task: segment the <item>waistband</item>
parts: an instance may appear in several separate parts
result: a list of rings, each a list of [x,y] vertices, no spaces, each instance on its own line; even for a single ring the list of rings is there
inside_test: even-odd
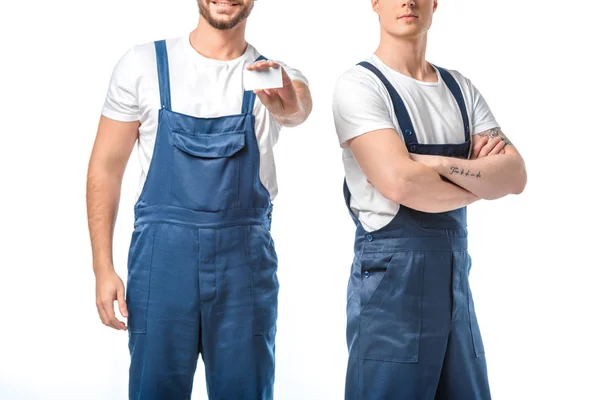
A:
[[[466,229],[455,229],[423,230],[418,232],[407,230],[403,230],[380,232],[376,231],[371,233],[366,232],[362,229],[358,229],[356,233],[355,242],[355,250],[361,249],[365,253],[379,253],[405,251],[460,251],[468,249],[468,238]]]
[[[139,207],[135,209],[135,221],[134,226],[146,223],[169,223],[201,228],[221,228],[234,226],[270,224],[271,220],[273,206],[271,205],[266,208],[246,209],[228,209],[214,212],[208,211],[201,211],[165,205],[158,205],[154,206],[149,206]]]

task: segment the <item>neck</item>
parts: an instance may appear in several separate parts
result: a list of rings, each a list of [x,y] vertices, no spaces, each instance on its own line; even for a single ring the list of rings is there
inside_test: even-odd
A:
[[[235,28],[223,30],[214,28],[201,16],[197,27],[191,32],[189,37],[190,43],[195,50],[203,56],[207,58],[225,61],[232,60],[243,55],[246,49],[248,44],[245,39],[245,33],[246,21],[241,21]]]
[[[427,33],[414,37],[399,38],[389,34],[382,30],[381,34],[380,43],[375,53],[384,63],[393,69],[403,74],[418,80],[426,81],[431,79],[436,80],[435,72],[431,66],[425,61],[427,42]]]

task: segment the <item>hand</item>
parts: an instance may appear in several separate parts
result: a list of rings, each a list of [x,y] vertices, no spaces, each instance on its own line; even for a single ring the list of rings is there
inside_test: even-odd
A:
[[[491,138],[487,136],[474,135],[472,139],[472,152],[470,158],[471,160],[485,157],[491,155],[501,154],[505,154],[505,149],[504,151],[505,143],[500,136]]]
[[[123,282],[113,269],[101,273],[96,276],[96,304],[102,323],[117,330],[127,330],[126,325],[115,317],[114,306],[114,301],[118,301],[118,304],[121,315],[126,319],[128,315],[125,299],[125,290]]]
[[[282,78],[283,88],[261,89],[253,90],[262,103],[273,116],[278,117],[284,117],[288,118],[300,112],[300,108],[301,104],[291,80],[285,69],[275,62],[266,60],[262,60],[252,64],[247,67],[248,70],[262,70],[270,68],[281,68],[282,72]]]

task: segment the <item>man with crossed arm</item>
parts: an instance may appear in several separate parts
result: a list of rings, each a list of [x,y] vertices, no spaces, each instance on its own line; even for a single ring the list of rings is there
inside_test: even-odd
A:
[[[467,246],[466,206],[480,199],[491,200],[522,192],[526,184],[526,172],[523,159],[501,130],[484,99],[472,83],[457,71],[448,71],[425,61],[427,34],[438,2],[433,0],[371,0],[373,9],[379,15],[381,32],[380,44],[376,52],[342,74],[335,88],[333,110],[337,133],[342,147],[345,172],[344,192],[348,208],[356,226],[355,255],[348,287],[347,312],[347,339],[349,354],[346,382],[346,399],[419,399],[481,400],[491,398],[484,349],[468,280],[471,262]]]

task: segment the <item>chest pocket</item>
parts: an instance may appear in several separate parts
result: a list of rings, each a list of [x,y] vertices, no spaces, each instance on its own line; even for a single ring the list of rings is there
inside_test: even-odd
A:
[[[219,211],[230,208],[237,208],[239,203],[240,171],[241,158],[245,151],[246,141],[244,130],[213,134],[193,134],[177,131],[171,131],[170,138],[173,149],[173,160],[170,185],[173,197],[176,201],[177,205],[189,209],[207,211]]]

